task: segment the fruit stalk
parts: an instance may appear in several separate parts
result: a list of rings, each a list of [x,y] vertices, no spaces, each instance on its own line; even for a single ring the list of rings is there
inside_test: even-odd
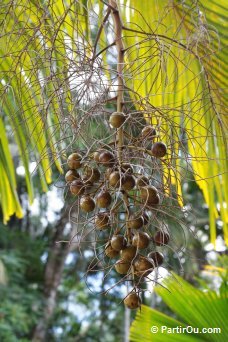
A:
[[[109,3],[112,9],[112,15],[114,23],[115,35],[115,40],[117,52],[117,81],[118,79],[117,88],[117,112],[122,112],[122,110],[124,99],[124,81],[123,77],[124,57],[124,46],[122,36],[122,30],[123,26],[118,7],[117,1],[115,0],[109,0]],[[123,137],[123,129],[124,128],[120,127],[117,132],[118,150],[117,152],[118,156],[119,163],[121,164],[122,159]]]

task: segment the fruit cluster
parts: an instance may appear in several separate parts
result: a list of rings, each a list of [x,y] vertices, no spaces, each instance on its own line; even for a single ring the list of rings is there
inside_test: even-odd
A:
[[[129,309],[136,309],[141,305],[140,293],[142,284],[152,271],[163,263],[164,256],[157,248],[168,244],[170,237],[167,226],[163,224],[157,225],[152,233],[151,228],[153,220],[157,220],[156,215],[161,207],[163,194],[161,188],[153,173],[153,163],[156,163],[167,154],[167,146],[160,140],[155,127],[148,125],[142,129],[139,139],[131,146],[128,140],[121,148],[121,154],[119,154],[119,147],[116,143],[97,148],[97,150],[83,155],[77,152],[70,155],[67,160],[68,168],[65,179],[72,195],[77,197],[81,211],[89,215],[90,223],[92,219],[95,232],[108,232],[105,238],[104,257],[111,260],[117,258],[112,265],[118,273],[122,275],[124,280],[131,282],[132,290],[123,301]],[[112,128],[116,129],[116,132],[124,126],[127,116],[121,112],[113,112],[110,117],[109,122]],[[146,149],[142,146],[145,141],[152,142],[150,149]],[[146,167],[146,159],[150,162],[150,168]]]

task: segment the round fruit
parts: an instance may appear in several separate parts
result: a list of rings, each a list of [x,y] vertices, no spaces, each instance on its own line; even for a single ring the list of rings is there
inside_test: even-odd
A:
[[[159,230],[161,231],[157,231],[153,238],[154,243],[159,246],[163,245],[167,245],[170,239],[170,235],[166,232]]]
[[[105,171],[105,179],[108,180],[109,180],[109,178],[111,174],[114,170],[114,169],[110,167],[106,169],[108,170]]]
[[[127,244],[127,241],[125,237],[121,235],[114,235],[111,240],[111,245],[114,250],[119,251],[125,248]]]
[[[110,243],[107,243],[105,247],[105,252],[106,256],[108,256],[110,258],[114,258],[118,256],[119,254],[119,252],[113,249]]]
[[[94,210],[95,208],[95,201],[88,195],[84,196],[83,196],[80,201],[80,207],[83,211],[88,212],[90,212]]]
[[[131,216],[129,220],[127,226],[128,224],[128,228],[137,229],[141,228],[143,226],[144,222],[143,217],[141,216],[133,216],[135,215]]]
[[[134,236],[132,242],[133,246],[137,247],[139,249],[144,249],[148,247],[150,242],[150,237],[147,233],[143,232],[137,232]]]
[[[99,156],[99,163],[106,167],[109,167],[114,165],[115,161],[114,155],[109,151],[106,150],[106,151],[101,152]]]
[[[137,250],[135,246],[130,245],[126,247],[122,250],[120,252],[121,259],[125,261],[129,261],[129,262],[133,260],[135,258]]]
[[[159,204],[160,202],[160,197],[158,193],[154,198],[154,199],[149,202],[146,203],[146,204],[149,210],[152,206],[152,208]]]
[[[150,274],[153,270],[155,265],[154,265],[153,261],[148,259],[147,257],[140,255],[138,257],[134,263],[135,274],[141,277],[141,276],[145,277]]]
[[[167,149],[166,144],[165,144],[162,142],[157,142],[153,144],[152,147],[151,151],[154,157],[159,158],[164,157],[166,155],[167,151]]]
[[[119,171],[114,171],[110,174],[109,179],[109,183],[111,187],[118,188],[120,186],[121,174],[120,175]]]
[[[82,164],[81,165],[82,156],[78,153],[73,153],[70,155],[69,156],[67,160],[67,163],[70,169],[76,169],[80,168]]]
[[[137,179],[137,186],[140,187],[144,187],[148,185],[149,185],[149,179],[147,177],[143,176],[141,176],[141,177]]]
[[[133,168],[131,164],[127,163],[124,163],[121,165],[121,169],[123,173],[128,173],[132,174],[133,172]]]
[[[96,203],[99,208],[105,208],[109,207],[112,201],[112,199],[111,194],[107,191],[104,191],[100,192],[97,196]]]
[[[99,150],[101,151],[96,151],[93,153],[93,157],[94,161],[97,161],[95,162],[99,163],[99,158],[102,151],[103,153],[103,150]]]
[[[145,139],[149,140],[155,138],[156,134],[156,131],[154,127],[150,125],[146,126],[142,129],[141,135],[142,134],[143,139]]]
[[[96,168],[88,168],[86,171],[84,179],[85,182],[94,183],[94,182],[98,182],[100,178],[100,171]]]
[[[65,179],[67,183],[69,183],[80,177],[77,171],[75,170],[68,170],[65,176]]]
[[[130,309],[135,309],[139,308],[141,304],[141,300],[139,296],[139,295],[134,292],[132,292],[124,299],[124,303],[126,307],[127,306]]]
[[[96,217],[95,218],[95,227],[100,230],[103,230],[109,228],[110,219],[108,214],[106,213],[98,213]]]
[[[160,199],[158,194],[158,190],[153,186],[145,186],[147,187],[142,187],[140,190],[141,198],[143,202],[147,205],[151,205],[158,204]]]
[[[120,112],[113,112],[110,117],[109,120],[110,125],[114,128],[118,128],[125,122],[126,116],[125,117],[124,113]]]
[[[135,180],[134,176],[129,174],[125,174],[122,181],[122,189],[126,191],[128,191],[134,188],[135,186]]]
[[[163,264],[164,258],[164,257],[162,253],[155,251],[157,252],[151,252],[148,254],[148,258],[149,258],[153,260],[156,267],[157,267]]]
[[[73,195],[77,195],[78,196],[84,193],[85,189],[84,183],[80,180],[74,180],[70,185],[70,190]]]
[[[117,261],[115,265],[115,267],[116,271],[120,274],[126,274],[128,273],[131,266],[132,265],[128,262],[126,262],[120,259],[120,260]]]
[[[144,221],[144,225],[147,225],[148,224],[150,219],[147,213],[145,212],[143,212],[142,216]]]

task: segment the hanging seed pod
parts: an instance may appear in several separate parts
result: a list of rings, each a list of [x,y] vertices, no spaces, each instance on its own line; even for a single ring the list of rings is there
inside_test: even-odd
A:
[[[136,216],[132,215],[129,219],[129,221],[127,223],[128,228],[134,229],[138,229],[142,227],[144,223],[143,217],[141,216]]]
[[[124,114],[125,113],[119,112],[113,112],[110,117],[109,120],[110,125],[114,128],[118,128],[122,126],[125,121],[126,117]]]
[[[136,259],[134,263],[135,275],[139,277],[145,277],[149,275],[153,270],[155,266],[152,260],[142,255],[139,255],[137,259]]]
[[[142,138],[146,140],[150,140],[155,138],[157,133],[156,134],[156,130],[153,126],[149,125],[147,126],[145,126],[142,130],[141,135],[142,133]]]
[[[84,211],[88,213],[89,212],[93,211],[95,208],[95,201],[88,195],[84,196],[83,196],[80,201],[80,208]]]
[[[133,260],[135,257],[137,252],[137,248],[135,246],[129,245],[130,246],[126,246],[124,249],[123,248],[120,252],[121,259],[127,262],[129,261],[129,262]]]
[[[159,193],[158,195],[158,190],[153,186],[145,186],[147,187],[142,187],[140,190],[140,194],[142,202],[145,203],[146,206],[151,206],[159,204],[160,200]]]
[[[85,190],[85,186],[83,182],[80,180],[73,180],[75,181],[71,182],[70,186],[70,190],[73,195],[78,196],[82,195],[83,194]]]
[[[138,187],[144,187],[148,185],[149,185],[149,179],[147,177],[143,176],[139,177],[141,178],[138,178],[136,183]]]
[[[165,144],[162,142],[157,142],[153,144],[152,147],[151,151],[154,157],[159,158],[161,158],[165,156],[167,152],[167,149],[166,144]]]
[[[149,202],[146,203],[146,205],[148,209],[149,210],[155,208],[156,208],[156,207],[160,202],[160,197],[158,193],[154,198],[154,199]]]
[[[147,213],[144,211],[142,214],[142,215],[144,222],[144,226],[148,224],[150,219]]]
[[[99,208],[108,208],[110,205],[112,201],[112,199],[111,194],[107,191],[104,191],[100,192],[97,196],[96,203]]]
[[[67,160],[68,167],[71,169],[78,169],[83,165],[81,164],[82,156],[78,153],[73,153],[70,155],[69,156]]]
[[[131,292],[131,293],[127,295],[127,296],[124,300],[124,302],[125,306],[129,308],[130,309],[136,309],[140,307],[141,305],[141,300],[139,295],[134,292]]]
[[[105,151],[103,150],[98,150],[100,151],[95,151],[93,154],[93,158],[96,163],[99,163],[99,158],[101,153]]]
[[[80,178],[80,177],[79,173],[75,170],[68,170],[66,174],[65,175],[65,180],[68,184],[69,183],[75,180]]]
[[[147,233],[143,232],[137,232],[134,236],[132,240],[132,245],[138,248],[139,249],[144,249],[148,247],[150,242],[150,237]]]
[[[153,260],[156,267],[157,267],[163,264],[164,258],[163,254],[159,252],[155,251],[156,252],[151,252],[148,254],[148,258],[152,259]]]
[[[122,163],[121,168],[121,169],[123,173],[127,173],[132,174],[133,172],[133,168],[131,164],[129,163]]]
[[[129,174],[125,174],[123,177],[122,184],[122,189],[126,191],[128,191],[132,190],[135,186],[135,180],[134,176]]]
[[[118,188],[120,187],[120,183],[122,178],[122,176],[119,171],[115,171],[111,173],[109,177],[109,182],[110,186],[114,188]]]
[[[100,177],[100,171],[96,168],[87,168],[84,176],[83,179],[86,183],[94,183],[99,181]]]
[[[110,258],[115,258],[119,255],[119,251],[114,250],[111,245],[110,242],[108,242],[105,247],[105,255]]]
[[[114,235],[111,240],[111,245],[114,250],[119,251],[125,248],[127,244],[127,240],[124,236],[120,235]]]
[[[108,167],[110,168],[107,168],[106,172],[105,170],[105,175],[104,176],[105,180],[109,180],[109,178],[111,174],[111,173],[115,171],[114,168]]]
[[[153,238],[153,242],[158,246],[165,245],[167,245],[170,239],[170,237],[169,233],[165,232],[160,230],[156,232]]]
[[[131,265],[129,262],[126,262],[120,259],[120,260],[117,261],[115,265],[115,270],[116,268],[117,273],[122,274],[127,274],[129,272]]]
[[[110,167],[114,165],[115,163],[115,158],[113,154],[109,151],[106,150],[106,151],[101,152],[99,156],[99,163],[106,167]]]
[[[108,214],[109,213],[98,213],[95,218],[95,227],[99,230],[104,230],[110,227],[110,218]]]

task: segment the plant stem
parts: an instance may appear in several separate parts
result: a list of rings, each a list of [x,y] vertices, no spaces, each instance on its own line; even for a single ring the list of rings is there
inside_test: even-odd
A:
[[[114,23],[115,33],[115,40],[117,52],[117,69],[118,81],[117,88],[118,86],[117,93],[117,112],[122,112],[122,110],[124,99],[124,81],[123,77],[124,57],[124,46],[122,36],[122,30],[123,26],[120,15],[118,7],[117,2],[116,0],[109,0],[109,4],[112,9],[112,15]],[[123,132],[123,128],[122,127],[117,130],[118,149],[117,153],[118,158],[120,165],[122,161],[123,136],[124,136]]]

